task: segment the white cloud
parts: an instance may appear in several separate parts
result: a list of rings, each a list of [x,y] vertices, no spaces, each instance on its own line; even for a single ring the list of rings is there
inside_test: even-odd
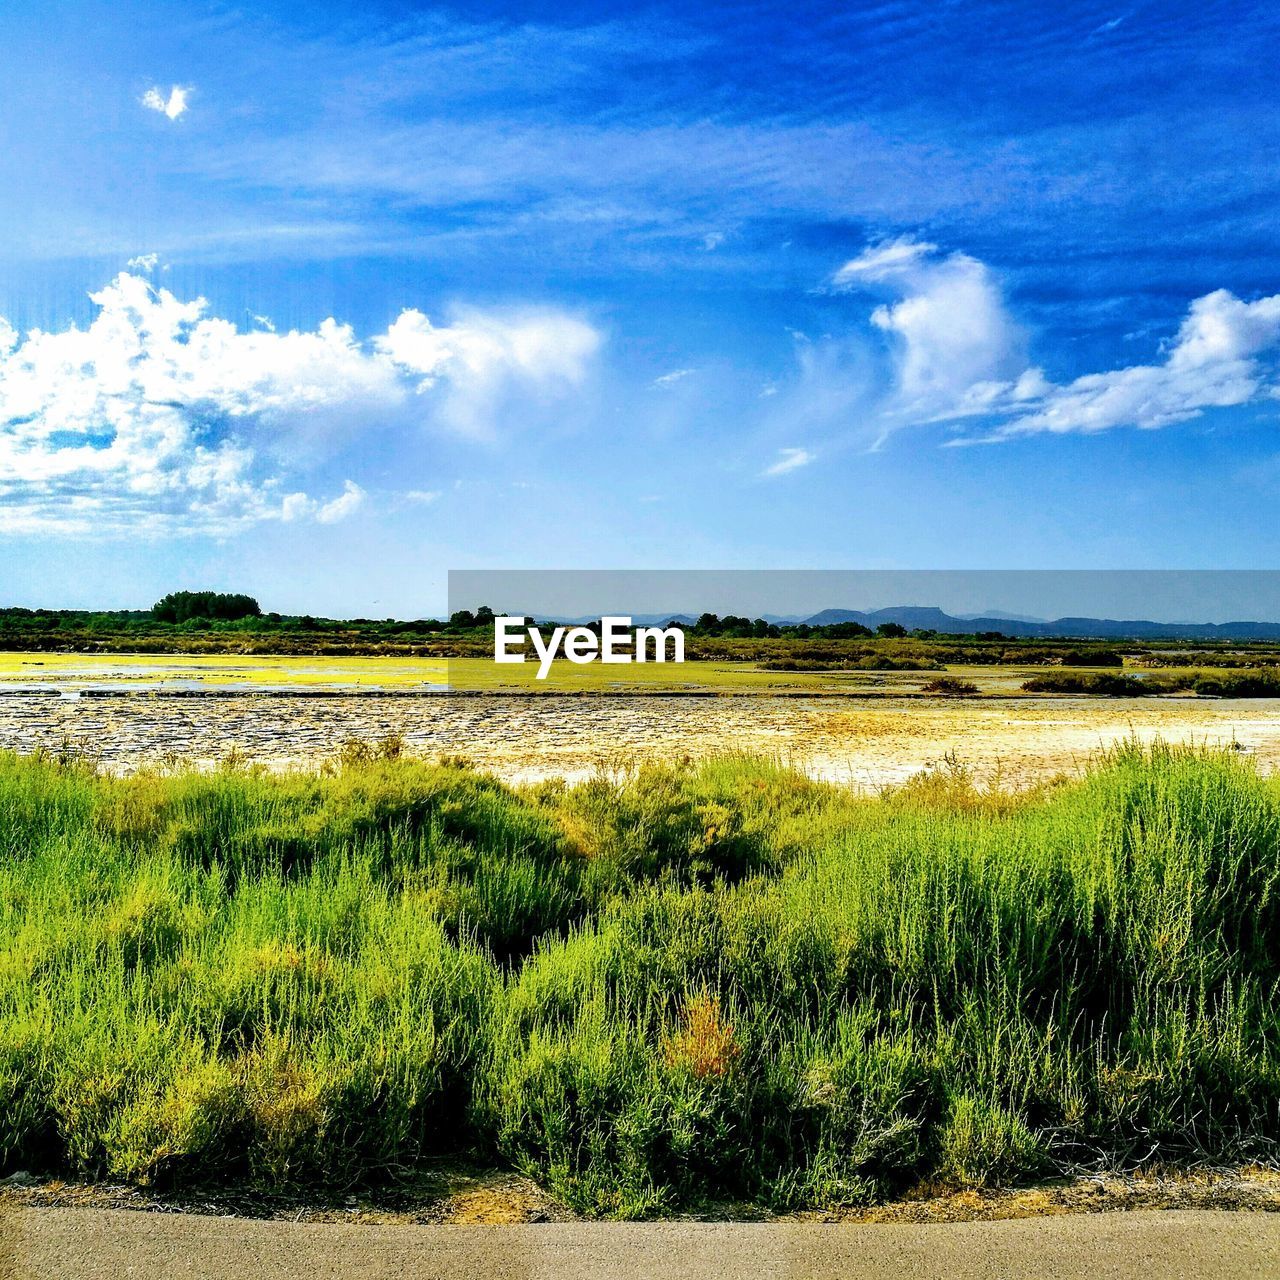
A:
[[[778,459],[761,473],[764,477],[771,477],[785,474],[805,466],[814,461],[816,455],[804,448],[784,448],[779,450]]]
[[[303,492],[297,492],[286,495],[279,506],[278,517],[287,524],[310,520],[325,524],[338,523],[359,511],[363,507],[367,494],[360,486],[349,480],[344,483],[343,493],[326,502],[320,502]]]
[[[283,438],[319,440],[327,424],[444,425],[476,435],[491,434],[504,397],[546,398],[581,380],[601,338],[586,322],[554,311],[503,314],[472,312],[439,329],[418,311],[408,311],[382,336],[362,343],[349,327],[329,318],[312,331],[246,331],[210,314],[206,300],[184,301],[127,271],[91,297],[99,311],[88,327],[20,335],[0,319],[0,532],[230,532],[263,520],[339,520],[359,509],[365,494],[352,480],[330,501],[282,490],[286,479],[268,460],[304,451],[275,448]]]
[[[1084,375],[1062,385],[1050,383],[1039,369],[1027,369],[1016,383],[983,388],[984,405],[965,410],[994,415],[1006,419],[979,439],[986,442],[1039,433],[1095,433],[1120,427],[1157,428],[1198,416],[1206,409],[1236,406],[1276,394],[1270,366],[1264,357],[1280,344],[1280,294],[1246,303],[1226,290],[1218,290],[1194,301],[1161,362]]]
[[[320,506],[316,513],[316,518],[319,523],[330,524],[339,522],[349,517],[363,506],[366,496],[365,491],[358,485],[348,479],[341,495]]]
[[[317,504],[304,492],[295,492],[285,496],[281,503],[280,516],[285,523],[292,523],[311,518],[314,514]]]
[[[652,388],[667,388],[686,378],[695,374],[697,370],[693,368],[680,368],[655,378],[651,384]]]
[[[155,270],[159,262],[159,255],[155,253],[150,253],[130,258],[125,265],[131,270],[138,270],[149,274]]]
[[[412,503],[424,505],[429,505],[437,501],[443,495],[441,490],[408,490],[403,493],[403,498]]]
[[[855,287],[866,282],[880,282],[901,277],[904,272],[917,270],[922,262],[937,251],[937,246],[933,243],[915,241],[908,237],[901,237],[895,240],[882,242],[865,250],[860,256],[849,261],[835,273],[832,283],[837,287]]]
[[[1280,344],[1280,294],[1248,303],[1221,289],[1196,300],[1159,362],[1084,375],[1057,385],[1025,358],[1023,333],[1011,317],[995,277],[983,263],[961,252],[942,256],[936,246],[903,238],[874,246],[836,271],[831,284],[840,291],[891,291],[897,296],[874,309],[871,323],[891,338],[895,365],[890,390],[881,396],[872,415],[882,434],[912,423],[985,419],[988,425],[980,435],[957,438],[953,444],[997,441],[1034,433],[1093,433],[1120,427],[1157,428],[1196,416],[1208,408],[1241,405],[1275,393],[1266,356]]]
[[[176,120],[188,110],[188,99],[191,92],[190,87],[174,85],[171,88],[167,99],[159,86],[153,86],[144,93],[141,100],[142,105],[164,115],[172,121]]]
[[[602,335],[588,323],[562,312],[546,310],[502,312],[460,311],[453,326],[437,327],[422,312],[412,309],[404,311],[384,335],[374,340],[375,351],[416,383],[418,393],[429,391],[442,379],[446,385],[437,413],[438,420],[463,436],[482,439],[494,435],[494,423],[512,395],[517,393],[526,406],[532,399],[545,401],[579,385],[602,342]]]
[[[873,310],[871,324],[892,338],[896,366],[894,402],[884,406],[885,416],[918,420],[949,412],[975,384],[1006,379],[1026,365],[1020,354],[1025,340],[1008,313],[997,281],[985,264],[961,252],[942,256],[934,245],[904,238],[875,245],[840,268],[831,282],[838,290],[887,291],[899,296]]]

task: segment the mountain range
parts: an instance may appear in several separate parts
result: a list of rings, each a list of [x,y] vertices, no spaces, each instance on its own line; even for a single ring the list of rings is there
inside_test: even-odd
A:
[[[931,630],[953,634],[975,634],[983,632],[999,632],[1010,637],[1093,639],[1136,639],[1280,640],[1280,622],[1234,621],[1224,623],[1164,622],[1137,619],[1123,620],[1088,617],[1066,617],[1050,620],[1040,620],[994,614],[982,616],[954,616],[934,607],[900,606],[867,612],[834,608],[824,610],[803,620],[813,627],[853,621],[873,629],[884,623],[896,623],[910,630]]]
[[[809,616],[762,614],[766,621],[779,625],[825,626],[852,621],[873,630],[884,623],[896,623],[909,630],[931,630],[946,634],[972,635],[994,631],[1013,638],[1055,638],[1111,640],[1227,640],[1280,641],[1280,622],[1236,621],[1222,623],[1162,622],[1139,619],[1124,620],[1090,617],[1065,617],[1051,620],[993,612],[981,614],[951,615],[934,606],[899,606],[867,611],[831,607]],[[631,615],[635,625],[694,625],[697,616],[686,613],[651,613]],[[584,617],[568,621],[580,625],[596,619]]]

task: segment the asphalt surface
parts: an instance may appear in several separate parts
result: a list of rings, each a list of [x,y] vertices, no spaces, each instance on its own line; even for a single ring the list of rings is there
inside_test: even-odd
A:
[[[368,1277],[414,1280],[670,1280],[756,1280],[905,1277],[909,1280],[1032,1277],[1038,1280],[1157,1280],[1164,1277],[1265,1278],[1280,1277],[1280,1214],[1187,1210],[1076,1215],[1015,1220],[921,1225],[718,1224],[690,1223],[479,1226],[334,1225],[96,1209],[23,1208],[5,1209],[0,1220],[0,1276],[47,1280],[97,1280],[102,1277],[297,1280]]]

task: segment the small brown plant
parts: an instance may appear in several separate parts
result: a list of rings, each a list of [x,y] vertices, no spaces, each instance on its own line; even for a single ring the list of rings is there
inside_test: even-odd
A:
[[[717,1002],[710,994],[705,992],[685,1001],[681,1016],[682,1030],[663,1037],[663,1059],[669,1068],[686,1071],[700,1079],[725,1076],[740,1056],[741,1048],[736,1039],[733,1026],[724,1019]]]
[[[977,684],[952,677],[943,676],[932,680],[922,686],[922,692],[950,696],[969,696],[977,694],[979,690]]]

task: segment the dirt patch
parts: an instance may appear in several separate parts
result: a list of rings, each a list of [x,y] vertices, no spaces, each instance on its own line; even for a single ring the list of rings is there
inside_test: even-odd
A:
[[[118,1184],[68,1182],[18,1173],[0,1181],[0,1207],[127,1209],[146,1212],[181,1213],[304,1222],[507,1224],[567,1221],[576,1217],[529,1179],[507,1171],[474,1168],[468,1165],[436,1165],[394,1187],[375,1191],[355,1191],[331,1195],[270,1192],[254,1188],[213,1186],[170,1192]]]
[[[527,1178],[508,1172],[440,1168],[394,1191],[312,1199],[225,1188],[196,1189],[182,1194],[161,1194],[127,1186],[43,1181],[22,1173],[0,1182],[0,1211],[7,1207],[125,1209],[148,1212],[185,1213],[303,1222],[493,1225],[574,1221],[576,1216]],[[865,1208],[771,1216],[754,1206],[720,1204],[679,1216],[685,1220],[724,1221],[775,1221],[915,1224],[1013,1219],[1115,1211],[1197,1209],[1280,1212],[1280,1172],[1273,1168],[1251,1167],[1205,1170],[1166,1170],[1069,1178],[1022,1188],[955,1191],[925,1185],[901,1199]]]
[[[462,1225],[473,1224],[503,1224],[550,1221],[551,1216],[541,1197],[530,1193],[529,1189],[517,1184],[483,1188],[458,1194],[449,1199],[442,1221]]]
[[[950,1191],[924,1186],[905,1199],[870,1208],[833,1215],[803,1215],[849,1222],[888,1222],[919,1223],[991,1220],[1112,1211],[1194,1209],[1216,1209],[1280,1212],[1280,1171],[1256,1166],[1246,1168],[1190,1171],[1170,1170],[1071,1178],[1026,1188]]]

